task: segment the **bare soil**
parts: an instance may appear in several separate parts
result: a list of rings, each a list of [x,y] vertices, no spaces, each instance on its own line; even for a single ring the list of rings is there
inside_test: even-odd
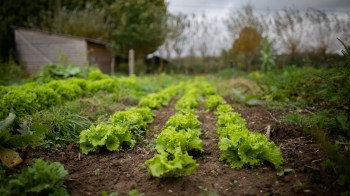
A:
[[[247,125],[250,130],[265,134],[270,126],[270,139],[278,145],[284,156],[285,162],[279,170],[273,169],[268,163],[255,168],[233,169],[219,160],[220,152],[217,145],[218,139],[216,132],[216,115],[212,112],[198,111],[197,115],[202,123],[202,139],[204,143],[204,152],[196,157],[200,166],[192,175],[175,178],[160,179],[151,177],[143,163],[155,154],[151,147],[152,141],[170,116],[175,113],[173,101],[169,106],[156,111],[155,121],[149,127],[149,132],[144,142],[140,142],[136,147],[117,152],[110,152],[103,150],[87,155],[81,155],[78,144],[72,144],[48,151],[33,149],[24,152],[25,164],[29,164],[32,158],[41,158],[51,161],[57,161],[63,164],[70,174],[64,179],[70,195],[101,195],[101,192],[117,192],[121,195],[127,195],[130,190],[135,189],[147,195],[207,195],[214,193],[221,195],[338,195],[340,191],[336,189],[335,177],[328,171],[324,171],[321,165],[325,158],[319,146],[311,138],[302,136],[302,130],[298,127],[283,125],[278,120],[279,112],[271,112],[262,107],[240,107],[235,109],[247,120]],[[281,176],[276,174],[290,168],[294,170]]]

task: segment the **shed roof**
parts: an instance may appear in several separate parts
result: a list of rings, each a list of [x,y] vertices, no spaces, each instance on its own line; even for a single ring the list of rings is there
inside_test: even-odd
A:
[[[50,35],[54,35],[62,37],[70,38],[72,39],[83,40],[87,42],[95,44],[100,45],[107,47],[109,47],[109,44],[103,41],[95,39],[92,39],[84,37],[76,36],[60,33],[53,32],[37,29],[21,27],[13,26],[11,27],[15,30],[22,30],[34,32],[42,33]]]

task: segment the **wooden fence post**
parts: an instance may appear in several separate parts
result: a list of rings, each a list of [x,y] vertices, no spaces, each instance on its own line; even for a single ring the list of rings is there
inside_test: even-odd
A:
[[[134,51],[135,50],[131,49],[129,51],[129,75],[134,75],[135,61],[135,56]]]

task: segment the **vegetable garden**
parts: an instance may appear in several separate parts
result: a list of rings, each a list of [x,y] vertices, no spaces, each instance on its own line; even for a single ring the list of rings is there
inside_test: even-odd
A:
[[[328,140],[317,140],[315,134],[306,134],[304,128],[312,131],[313,126],[291,123],[291,115],[295,111],[311,109],[287,96],[286,89],[282,90],[282,86],[272,86],[269,82],[269,75],[262,73],[244,74],[245,79],[231,77],[231,71],[200,77],[157,75],[159,76],[123,77],[114,77],[103,74],[97,70],[93,70],[85,77],[79,78],[36,80],[17,86],[0,86],[0,132],[1,183],[0,195],[143,195],[208,195],[277,194],[288,195],[295,194],[330,195],[347,192],[348,169],[335,161],[348,163],[346,154],[333,159],[328,155],[334,151],[332,145],[339,141],[333,133]],[[338,124],[341,130],[346,131],[346,115],[339,111]],[[342,147],[334,150],[347,153],[348,146],[345,138]],[[283,96],[289,100],[278,101]],[[289,73],[298,75],[298,70]],[[348,133],[340,133],[346,138]],[[327,162],[334,165],[325,166]],[[344,171],[343,176],[338,171]],[[282,104],[289,103],[288,107]]]

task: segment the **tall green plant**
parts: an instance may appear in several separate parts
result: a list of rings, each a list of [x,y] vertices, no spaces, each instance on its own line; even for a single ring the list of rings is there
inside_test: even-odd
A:
[[[261,47],[260,51],[261,59],[262,63],[261,66],[262,71],[266,72],[267,71],[272,70],[270,69],[274,66],[276,57],[273,55],[272,46],[269,42],[268,40],[264,39],[261,43]]]
[[[350,66],[350,46],[347,46],[341,39],[337,38],[340,43],[341,43],[344,48],[341,52],[342,52],[343,55],[346,59],[347,65]]]

